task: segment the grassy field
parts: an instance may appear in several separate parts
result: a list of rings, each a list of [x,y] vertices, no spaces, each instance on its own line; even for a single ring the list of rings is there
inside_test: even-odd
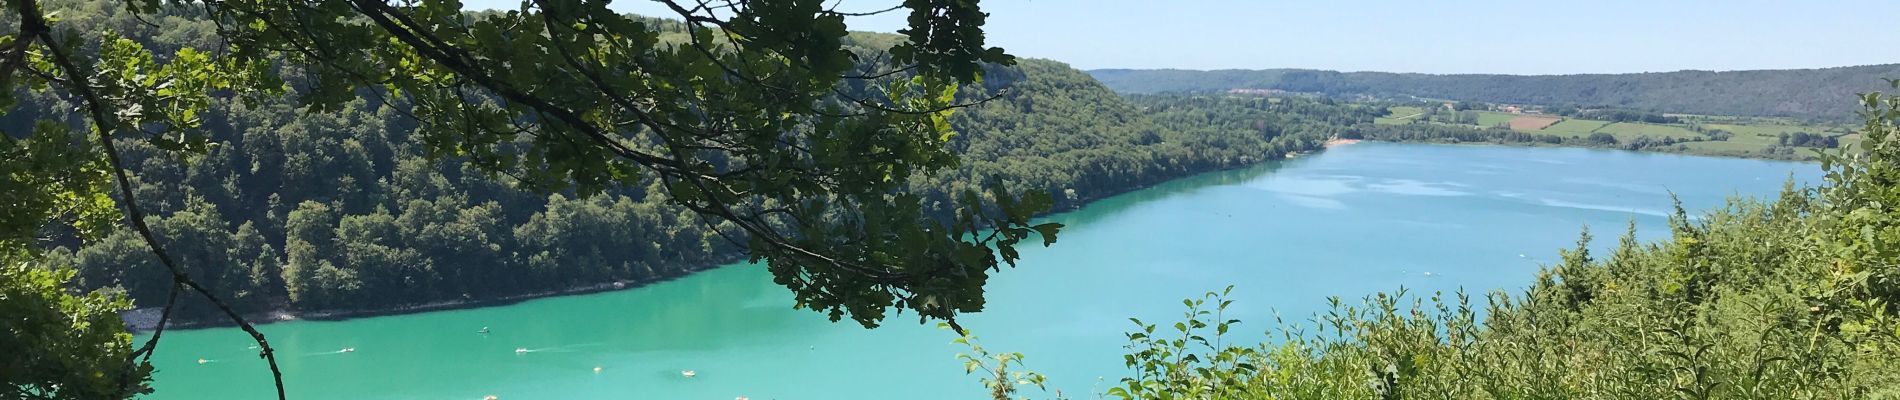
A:
[[[1666,125],[1658,124],[1617,122],[1606,125],[1597,130],[1598,132],[1609,133],[1616,136],[1619,141],[1628,141],[1644,136],[1658,139],[1668,137],[1683,139],[1701,138],[1703,135],[1678,125]]]
[[[1527,131],[1534,130],[1542,130],[1562,120],[1556,117],[1542,116],[1519,116],[1508,121],[1507,124],[1510,129]]]
[[[1557,136],[1568,137],[1586,137],[1592,133],[1610,123],[1606,121],[1567,118],[1555,124],[1547,127],[1539,131]]]
[[[1501,112],[1487,111],[1478,111],[1478,121],[1477,125],[1485,127],[1491,127],[1506,123],[1510,120],[1522,115]]]
[[[1622,143],[1646,136],[1653,139],[1672,138],[1685,141],[1708,138],[1704,133],[1697,132],[1694,128],[1699,125],[1703,131],[1720,130],[1731,132],[1731,138],[1726,141],[1696,141],[1683,143],[1674,150],[1693,154],[1746,157],[1760,157],[1763,150],[1779,145],[1781,135],[1797,132],[1835,136],[1847,133],[1847,127],[1810,124],[1786,119],[1695,115],[1680,115],[1684,122],[1675,124],[1636,123],[1564,118],[1554,124],[1537,129],[1531,128],[1537,124],[1519,123],[1513,129],[1521,132],[1541,134],[1567,138],[1575,137],[1580,138],[1599,132],[1613,135]],[[1411,118],[1422,111],[1417,107],[1390,107],[1391,115],[1374,121],[1381,124],[1404,124],[1413,122]],[[1478,127],[1493,127],[1527,115],[1488,111],[1479,111]],[[1812,155],[1812,148],[1796,148],[1793,156],[1804,158]],[[1850,135],[1839,139],[1843,145],[1857,143],[1858,137]]]
[[[1410,118],[1414,118],[1417,115],[1423,113],[1420,107],[1401,106],[1399,107],[1393,107],[1389,108],[1390,113],[1388,117],[1380,117],[1375,119],[1375,123],[1384,124],[1402,124],[1407,122]]]
[[[1729,131],[1733,134],[1729,142],[1740,144],[1745,143],[1759,148],[1778,144],[1780,134],[1795,131],[1782,126],[1762,126],[1719,124],[1712,124],[1703,126],[1708,129],[1717,129]]]

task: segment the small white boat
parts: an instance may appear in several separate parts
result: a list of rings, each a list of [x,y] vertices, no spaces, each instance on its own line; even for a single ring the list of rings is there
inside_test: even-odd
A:
[[[696,376],[696,372],[692,370],[683,370],[681,373],[683,377],[687,378],[691,378]]]
[[[489,327],[483,327],[476,333],[485,334],[490,333],[490,331]]]
[[[597,374],[601,372],[602,371],[602,367],[598,367],[598,366],[593,368],[593,372]]]
[[[515,348],[515,353],[520,354],[529,352],[530,351],[526,348],[517,348],[516,350]]]
[[[197,363],[202,364],[208,363],[209,361],[201,358],[197,360]]]
[[[356,351],[356,349],[352,347],[350,348],[344,348],[339,351],[342,353],[351,353]]]
[[[483,400],[498,400],[498,396],[494,395],[488,395],[483,398]]]

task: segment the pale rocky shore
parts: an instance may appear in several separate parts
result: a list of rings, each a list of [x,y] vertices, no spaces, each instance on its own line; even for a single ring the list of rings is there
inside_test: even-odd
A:
[[[252,324],[261,324],[309,319],[314,320],[329,320],[481,307],[507,304],[539,298],[600,292],[633,288],[685,276],[711,267],[692,269],[678,276],[646,281],[625,280],[578,286],[561,290],[534,292],[496,298],[449,300],[378,309],[358,310],[327,310],[296,312],[281,310],[275,310],[243,316]],[[120,315],[128,330],[138,332],[156,329],[163,313],[163,307],[146,307],[121,312]],[[168,329],[221,327],[235,325],[221,318],[205,320],[181,321],[174,320],[168,323]]]

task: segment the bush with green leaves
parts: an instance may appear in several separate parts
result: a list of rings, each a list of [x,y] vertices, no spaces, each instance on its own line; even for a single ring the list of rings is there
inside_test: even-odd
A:
[[[1138,330],[1127,333],[1129,354],[1124,355],[1125,364],[1132,372],[1132,376],[1121,380],[1122,386],[1110,388],[1106,394],[1122,398],[1167,399],[1224,398],[1238,397],[1250,391],[1249,384],[1256,376],[1261,349],[1223,344],[1223,338],[1241,321],[1226,318],[1225,311],[1233,302],[1226,299],[1234,287],[1230,286],[1222,291],[1206,293],[1202,298],[1184,300],[1183,320],[1173,324],[1170,331],[1131,317]]]
[[[980,371],[984,373],[979,379],[993,400],[1029,399],[1028,396],[1017,397],[1021,390],[1028,387],[1033,387],[1038,390],[1047,390],[1045,378],[1042,374],[1026,369],[1025,356],[1018,352],[996,353],[990,351],[979,343],[975,335],[964,330],[952,343],[968,347],[970,352],[957,354],[957,359],[963,363],[967,374],[974,374]],[[1058,389],[1054,394],[1056,399],[1064,399],[1062,392]],[[953,328],[947,324],[940,324],[938,328],[948,330]]]
[[[149,349],[134,349],[132,336],[124,331],[118,312],[130,307],[130,301],[120,292],[102,290],[77,295],[65,287],[76,275],[72,267],[60,265],[67,255],[57,253],[43,257],[18,251],[0,251],[0,317],[0,358],[0,399],[75,399],[124,398],[136,393],[147,392],[152,369],[149,364],[134,361],[141,355],[149,355]],[[125,373],[101,373],[123,369]]]

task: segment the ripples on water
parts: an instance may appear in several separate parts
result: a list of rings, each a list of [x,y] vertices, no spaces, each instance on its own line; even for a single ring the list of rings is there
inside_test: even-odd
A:
[[[1025,249],[1022,267],[1001,272],[988,284],[989,310],[960,319],[994,351],[1024,351],[1031,368],[1044,373],[1071,398],[1108,387],[1119,376],[1126,317],[1165,322],[1179,316],[1180,299],[1233,284],[1240,339],[1260,340],[1276,314],[1299,324],[1335,295],[1351,299],[1381,290],[1516,290],[1530,280],[1540,263],[1574,242],[1580,226],[1593,226],[1604,246],[1633,219],[1647,238],[1660,237],[1673,191],[1692,210],[1720,205],[1727,194],[1772,195],[1790,174],[1808,181],[1819,175],[1816,165],[1592,150],[1361,143],[1274,165],[1202,175],[1104,200],[1082,210],[1049,217],[1070,225],[1056,247]],[[308,355],[282,359],[287,386],[296,398],[546,398],[791,399],[976,398],[984,393],[974,376],[965,375],[950,334],[900,314],[875,331],[790,308],[790,295],[758,267],[732,266],[633,290],[536,300],[500,307],[338,321],[280,323],[261,327],[282,354]],[[171,331],[157,353],[157,399],[250,399],[270,395],[269,377],[242,333],[228,329]]]

